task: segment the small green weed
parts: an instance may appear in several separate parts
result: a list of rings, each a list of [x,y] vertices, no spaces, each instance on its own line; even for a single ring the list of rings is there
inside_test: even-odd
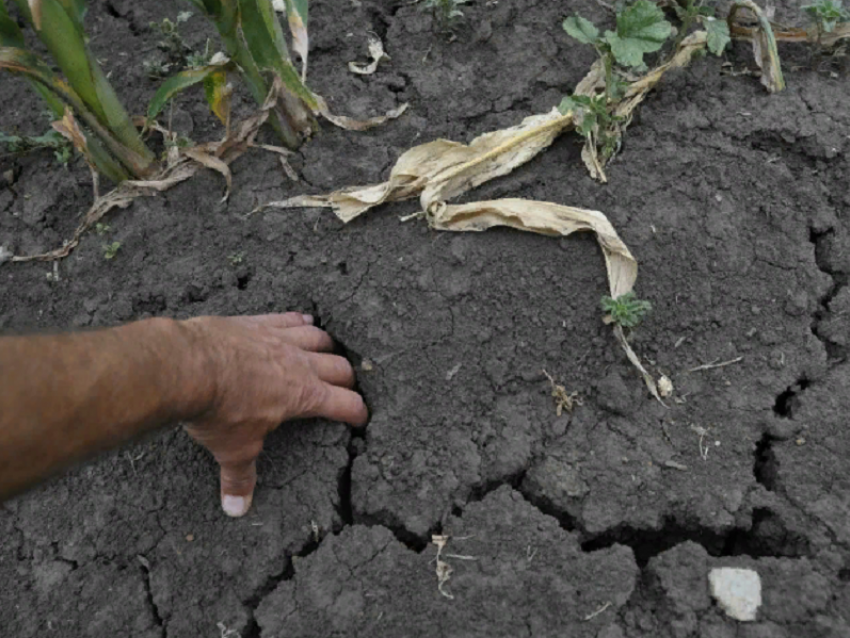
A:
[[[681,23],[674,44],[674,50],[682,42],[694,25],[701,23],[707,34],[706,44],[709,51],[717,56],[721,55],[731,41],[731,38],[727,21],[715,19],[715,8],[708,5],[715,0],[680,0],[673,7]]]
[[[831,33],[840,22],[845,22],[850,21],[850,12],[842,6],[842,0],[819,0],[812,4],[800,7],[814,19],[820,32],[827,33]]]
[[[612,157],[620,148],[621,136],[617,126],[622,119],[609,113],[604,95],[594,96],[574,95],[563,99],[559,106],[559,110],[564,114],[572,110],[579,114],[580,120],[576,128],[577,132],[589,139],[601,150],[602,157],[606,161]]]
[[[68,165],[73,153],[73,148],[70,142],[56,131],[51,129],[42,135],[36,136],[26,136],[8,135],[0,131],[0,145],[4,146],[8,152],[15,154],[28,152],[34,150],[47,148],[53,150],[56,161],[64,166]]]
[[[612,322],[626,328],[632,328],[638,325],[652,309],[650,302],[638,299],[632,291],[614,299],[608,296],[603,296],[601,300],[601,307],[610,317]]]
[[[458,21],[462,19],[464,14],[460,6],[468,3],[472,0],[424,0],[423,5],[423,9],[432,11],[437,22],[442,29],[448,31],[452,29]]]
[[[98,236],[102,236],[106,234],[111,231],[111,227],[109,224],[102,222],[97,222],[95,226],[95,231]]]
[[[115,258],[121,246],[121,242],[115,241],[115,242],[104,244],[104,258],[107,260],[111,260]]]
[[[850,12],[842,7],[842,0],[818,0],[818,2],[808,5],[803,6],[802,9],[816,20],[823,32],[831,33],[839,23],[850,21]]]
[[[160,23],[154,22],[150,23],[151,28],[161,34],[162,38],[157,45],[164,58],[157,57],[144,60],[142,64],[147,76],[154,80],[160,80],[166,78],[170,73],[188,68],[199,68],[207,65],[212,57],[211,43],[208,38],[203,52],[196,52],[185,42],[178,28],[192,17],[192,12],[185,11],[178,14],[174,22],[165,17]]]
[[[243,263],[244,259],[245,259],[245,255],[244,251],[241,251],[230,254],[227,259],[232,266],[237,266]]]

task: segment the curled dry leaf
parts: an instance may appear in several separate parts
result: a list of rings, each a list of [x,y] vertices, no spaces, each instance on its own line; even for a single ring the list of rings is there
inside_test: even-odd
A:
[[[343,129],[357,131],[364,131],[381,125],[390,120],[400,117],[409,107],[409,103],[404,103],[382,115],[373,117],[366,120],[359,120],[345,116],[336,115],[331,113],[324,99],[317,95],[315,96],[319,107],[317,112],[333,124]]]
[[[197,147],[191,147],[182,150],[183,154],[206,167],[218,172],[225,178],[226,184],[226,190],[221,202],[228,200],[232,187],[232,175],[227,163],[215,156]]]
[[[381,184],[343,189],[326,195],[300,196],[281,201],[267,203],[259,208],[330,207],[342,221],[347,222],[380,204],[422,196],[423,208],[427,208],[427,203],[438,199],[447,200],[496,177],[506,175],[547,148],[561,132],[572,125],[572,115],[562,115],[554,109],[550,113],[528,117],[518,126],[481,135],[468,145],[441,139],[409,149],[398,159],[387,181]]]
[[[447,205],[443,203],[436,203],[429,208],[427,217],[430,225],[437,230],[458,231],[483,231],[493,227],[502,226],[549,236],[567,236],[575,232],[590,231],[595,233],[605,259],[611,297],[616,298],[631,291],[637,276],[637,262],[620,238],[606,216],[598,211],[518,198],[483,201],[459,205]]]
[[[371,61],[367,64],[363,64],[355,62],[349,62],[348,67],[351,72],[361,75],[369,75],[375,72],[380,62],[386,60],[390,60],[389,56],[385,53],[383,45],[380,39],[374,36],[370,36],[368,43],[369,54]]]
[[[737,13],[741,8],[747,9],[753,13],[758,21],[758,28],[753,31],[751,36],[754,55],[757,64],[762,71],[761,82],[771,93],[783,90],[785,86],[776,41],[771,23],[763,10],[751,0],[736,0],[731,9],[728,18],[731,33]]]

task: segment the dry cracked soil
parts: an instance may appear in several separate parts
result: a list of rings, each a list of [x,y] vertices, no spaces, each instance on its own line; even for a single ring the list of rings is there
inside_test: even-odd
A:
[[[555,239],[503,230],[471,235],[436,234],[418,220],[400,223],[416,202],[384,206],[345,227],[327,212],[313,209],[245,214],[263,201],[385,179],[394,160],[410,146],[439,137],[461,141],[551,108],[581,79],[595,54],[567,37],[559,23],[573,12],[611,23],[604,9],[594,1],[508,0],[471,2],[453,40],[435,31],[431,15],[404,1],[314,1],[310,81],[338,112],[365,117],[410,101],[408,114],[369,133],[349,133],[325,125],[292,161],[302,181],[288,182],[271,154],[252,152],[234,164],[235,191],[227,205],[220,202],[224,184],[211,172],[110,216],[105,234],[90,233],[56,271],[45,263],[0,266],[0,330],[13,331],[106,326],[152,315],[238,314],[292,309],[314,313],[355,366],[373,418],[363,434],[327,421],[289,425],[272,434],[259,461],[260,481],[252,511],[245,519],[229,520],[219,510],[215,463],[177,427],[108,454],[5,504],[0,508],[0,623],[6,636],[193,638],[332,636],[569,636],[573,638],[847,638],[850,634],[850,286],[850,112],[846,62],[783,44],[788,90],[769,96],[750,74],[753,56],[745,43],[667,77],[643,105],[603,186],[590,180],[581,164],[579,139],[568,133],[530,164],[469,194],[466,199],[522,196],[605,211],[641,264],[637,291],[655,310],[634,335],[634,347],[655,372],[670,375],[677,392],[668,409],[649,397],[600,318],[599,299],[607,290],[602,256],[591,236]],[[20,254],[60,246],[90,201],[89,174],[80,161],[59,169],[47,153],[0,159],[17,181],[0,192],[0,243]],[[187,8],[175,1],[90,2],[91,44],[133,112],[141,112],[155,89],[139,62],[158,54],[152,22]],[[707,572],[715,566],[752,567],[761,577],[764,598],[755,623],[737,623],[709,597]],[[39,105],[20,81],[2,75],[0,120],[5,131],[42,132]],[[175,100],[172,126],[198,141],[222,134],[196,93]],[[371,76],[354,76],[345,65],[364,58],[368,32],[381,36],[392,59]],[[572,412],[557,417],[544,369],[582,400]],[[200,49],[211,31],[197,15],[181,27],[189,46]],[[777,17],[799,21],[797,4],[784,2]],[[432,534],[449,537],[438,564]],[[121,242],[115,259],[104,260],[104,242]],[[234,109],[247,114],[251,104],[238,94]],[[696,370],[699,365],[735,360],[724,367]],[[437,564],[450,576],[438,589]]]

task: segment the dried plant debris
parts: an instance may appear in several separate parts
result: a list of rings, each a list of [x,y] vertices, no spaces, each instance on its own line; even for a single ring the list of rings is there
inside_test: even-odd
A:
[[[751,35],[754,56],[757,64],[762,71],[761,82],[771,93],[783,90],[785,86],[776,41],[771,23],[763,10],[751,0],[736,0],[731,9],[728,20],[731,26],[734,22],[737,12],[741,9],[747,9],[756,17],[758,25]]]
[[[564,385],[557,384],[555,380],[545,369],[541,372],[546,376],[550,383],[552,391],[552,397],[554,398],[556,407],[556,416],[560,417],[564,411],[571,413],[576,405],[582,405],[582,400],[577,392],[568,393]]]
[[[390,58],[385,52],[382,41],[376,36],[370,34],[368,42],[368,50],[370,59],[370,63],[364,64],[353,61],[348,64],[349,70],[353,73],[361,75],[369,75],[374,74],[381,62],[390,60]]]

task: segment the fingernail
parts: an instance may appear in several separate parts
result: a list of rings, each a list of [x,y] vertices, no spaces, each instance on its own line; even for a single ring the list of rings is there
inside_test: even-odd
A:
[[[302,317],[307,324],[313,324],[314,320],[313,316],[308,314],[303,314]]]
[[[240,517],[246,514],[250,506],[250,501],[244,497],[229,495],[224,495],[221,500],[222,508],[227,515],[231,517]]]

